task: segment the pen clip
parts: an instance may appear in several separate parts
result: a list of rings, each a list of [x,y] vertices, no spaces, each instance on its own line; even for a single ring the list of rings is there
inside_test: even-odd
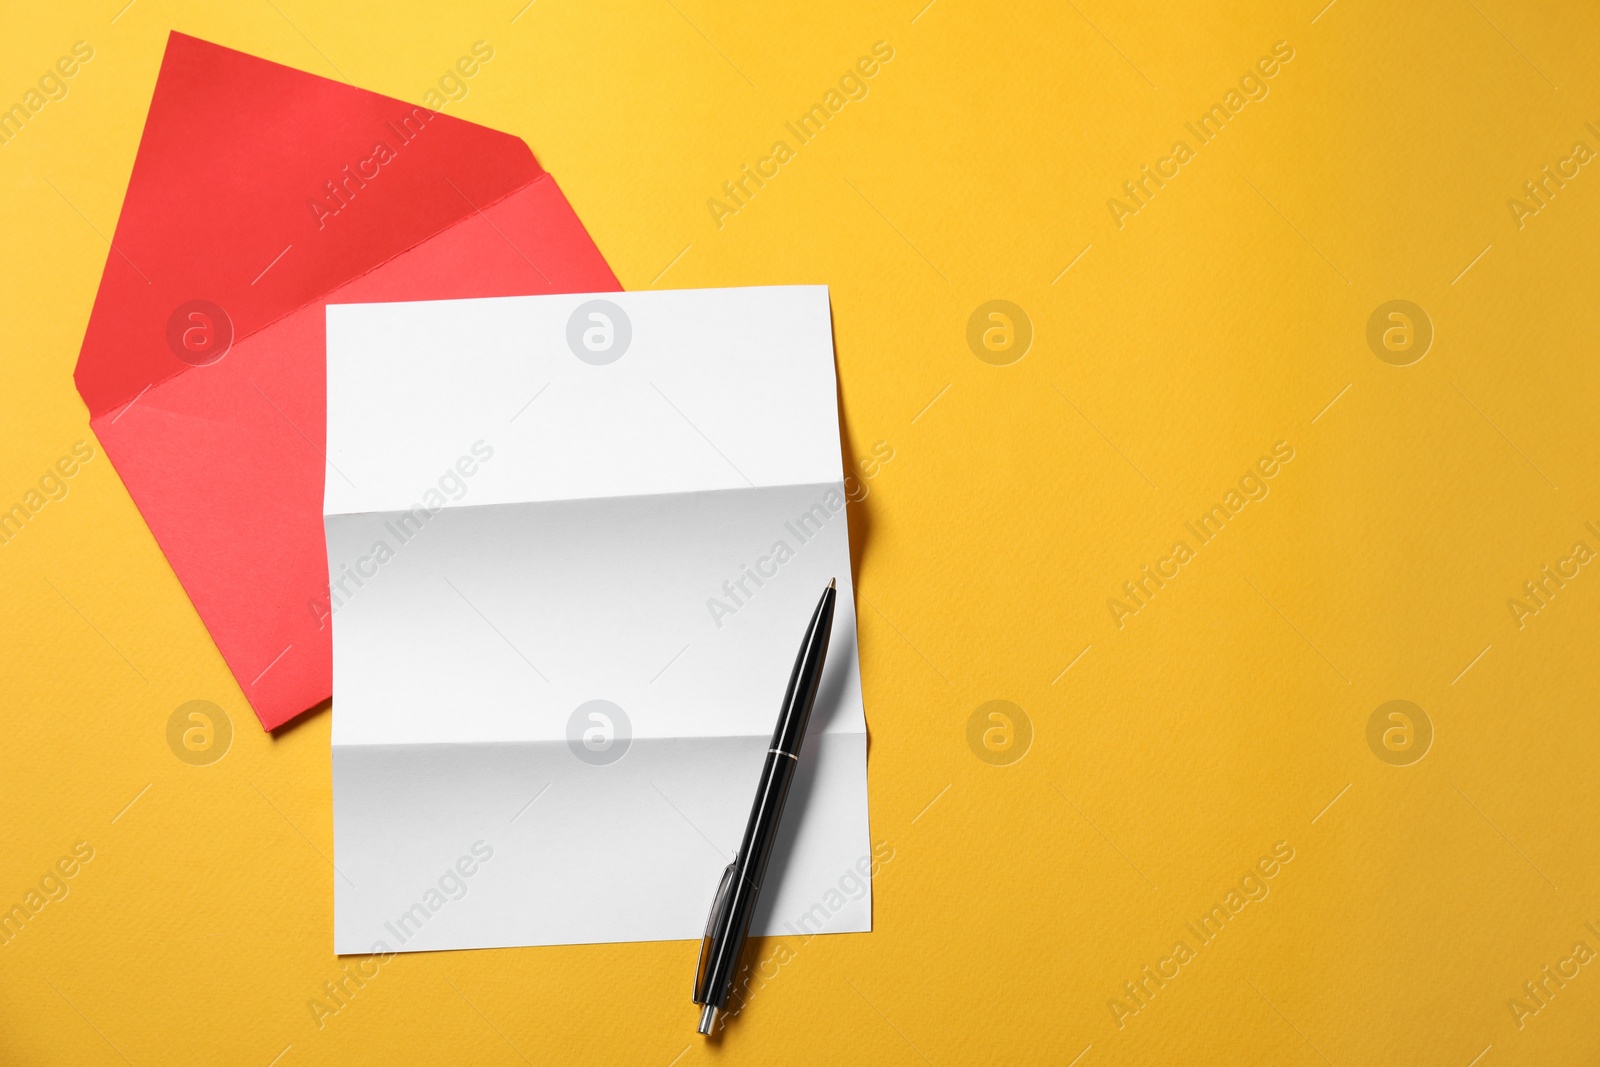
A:
[[[715,936],[721,936],[726,931],[719,931],[722,921],[722,914],[728,902],[737,864],[731,862],[724,871],[709,912],[697,966],[693,1002],[697,1004],[705,1004],[710,994],[709,988],[713,942]]]

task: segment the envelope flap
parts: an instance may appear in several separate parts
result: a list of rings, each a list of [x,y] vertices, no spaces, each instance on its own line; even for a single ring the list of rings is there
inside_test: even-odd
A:
[[[542,176],[528,146],[512,136],[174,32],[170,38],[74,377],[92,416],[114,409],[157,382],[222,357],[230,345]]]

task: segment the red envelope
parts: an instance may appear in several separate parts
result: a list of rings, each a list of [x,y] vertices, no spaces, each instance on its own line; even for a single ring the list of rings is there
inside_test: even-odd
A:
[[[619,284],[554,182],[519,138],[173,32],[168,43],[132,174],[74,376],[97,435],[264,727],[271,729],[328,698],[332,692],[328,577],[321,516],[325,465],[324,304],[617,290]]]

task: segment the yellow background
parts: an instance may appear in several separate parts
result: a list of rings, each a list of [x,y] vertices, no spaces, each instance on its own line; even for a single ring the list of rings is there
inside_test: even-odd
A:
[[[110,0],[92,5],[9,4],[0,36],[0,102],[11,102],[80,38],[96,56],[0,155],[1,504],[16,502],[89,428],[70,377],[170,28],[416,102],[479,39],[496,51],[450,113],[522,136],[557,178],[626,288],[828,282],[832,295],[847,444],[856,459],[884,441],[895,451],[852,512],[869,729],[872,835],[895,850],[874,883],[875,933],[800,940],[717,1045],[695,1038],[689,942],[440,953],[399,957],[319,1030],[306,1003],[340,970],[331,950],[329,712],[265,736],[103,454],[0,553],[5,713],[0,902],[9,907],[79,840],[96,856],[0,955],[0,1061],[8,1063],[869,1063],[1566,1064],[1600,1054],[1600,966],[1590,963],[1520,1029],[1506,1002],[1600,924],[1595,705],[1600,577],[1592,563],[1519,630],[1506,601],[1600,523],[1596,278],[1600,175],[1592,163],[1520,230],[1506,202],[1600,123],[1593,5],[1475,0],[1204,5],[900,3],[716,5],[705,0],[351,5],[265,0],[215,5]],[[1296,458],[1121,630],[1106,603],[1280,439]],[[1120,230],[1106,201],[1157,159],[1278,40],[1296,53],[1255,101]],[[895,57],[746,207],[717,227],[706,204],[881,39]],[[1108,1004],[1280,840],[1296,852],[1257,900],[1120,1029]],[[194,698],[220,703],[236,727],[231,752],[206,768],[175,759],[164,733],[172,709]],[[1391,367],[1368,350],[1367,317],[1392,298],[1420,304],[1436,334],[1420,363]],[[1367,747],[1368,716],[1393,698],[1424,708],[1436,736],[1421,762],[1393,767]],[[1036,330],[1024,359],[993,367],[968,349],[967,318],[992,298],[1019,304]],[[1021,761],[995,766],[968,748],[967,719],[990,699],[1021,706],[1035,734]]]

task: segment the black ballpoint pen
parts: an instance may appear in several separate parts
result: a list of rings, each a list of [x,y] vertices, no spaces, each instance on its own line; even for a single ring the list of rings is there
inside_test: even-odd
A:
[[[704,1006],[698,1029],[701,1034],[711,1034],[717,1012],[726,1008],[756,905],[757,897],[777,834],[787,794],[798,767],[799,755],[822,676],[837,596],[835,580],[830,580],[813,614],[790,677],[740,849],[734,862],[725,869],[710,910],[698,960],[693,1001]]]

